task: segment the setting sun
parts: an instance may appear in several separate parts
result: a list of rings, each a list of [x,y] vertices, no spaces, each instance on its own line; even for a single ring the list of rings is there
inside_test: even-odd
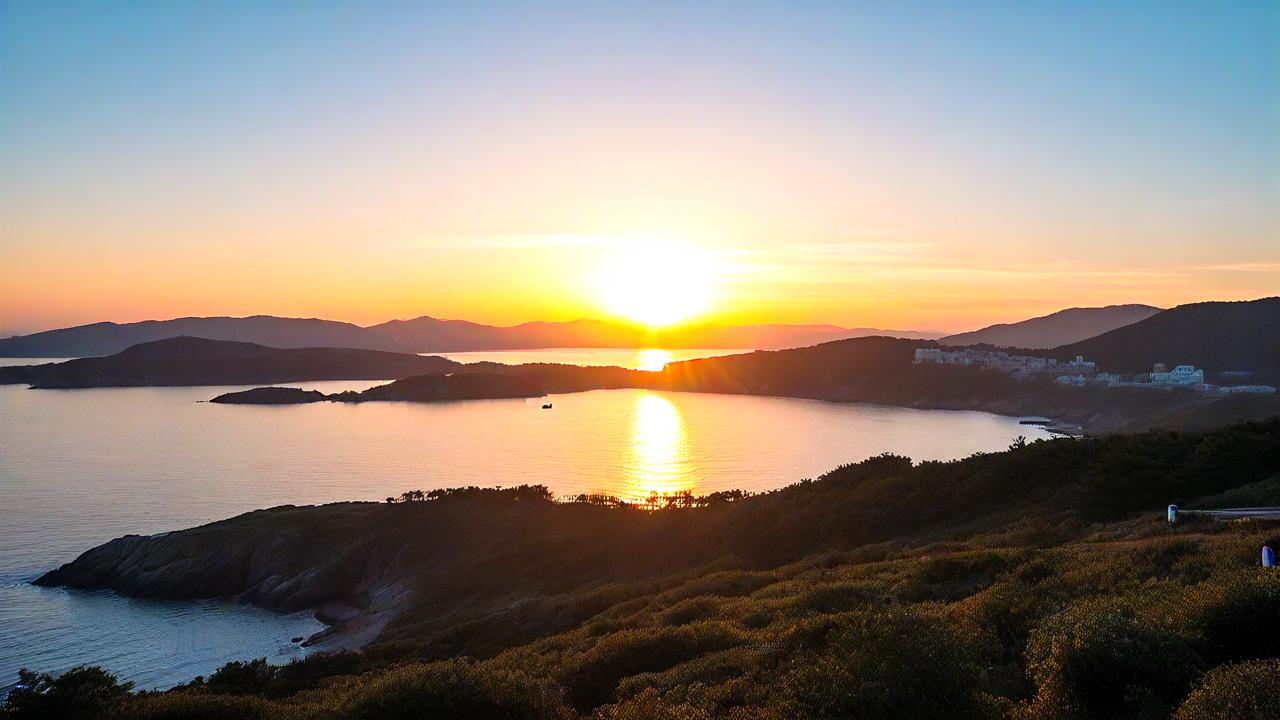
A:
[[[713,303],[716,269],[710,254],[690,248],[670,245],[633,246],[608,258],[598,277],[599,292],[605,309],[614,314],[655,328],[668,326],[707,312]]]

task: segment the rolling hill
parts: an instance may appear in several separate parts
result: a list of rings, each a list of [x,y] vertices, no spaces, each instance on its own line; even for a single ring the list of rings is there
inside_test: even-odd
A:
[[[365,644],[360,652],[317,653],[284,666],[238,661],[168,692],[132,693],[104,672],[79,668],[60,678],[26,672],[0,714],[15,719],[61,717],[282,719],[381,718],[538,718],[542,720],[936,718],[986,720],[1274,718],[1280,709],[1273,687],[1280,660],[1280,574],[1258,565],[1258,547],[1276,542],[1277,522],[1164,521],[1167,502],[1200,509],[1260,504],[1274,499],[1280,470],[1280,420],[1193,434],[1164,432],[1030,443],[940,464],[883,454],[765,494],[677,495],[651,512],[591,495],[555,503],[544,486],[411,491],[385,502],[276,507],[185,530],[111,540],[35,580],[39,585],[108,590],[142,598],[232,598],[283,611],[314,609],[334,625],[310,641]]]
[[[460,364],[440,357],[346,348],[310,348],[278,349],[251,343],[222,341],[191,337],[178,337],[136,345],[111,356],[82,358],[59,363],[0,368],[0,383],[27,383],[38,389],[105,387],[263,384],[309,380],[358,379],[395,379],[430,373],[450,372]]]
[[[1064,360],[1080,355],[1097,362],[1099,367],[1109,371],[1127,373],[1149,371],[1154,363],[1163,363],[1170,367],[1179,364],[1192,364],[1209,372],[1238,371],[1252,372],[1252,381],[1273,383],[1280,379],[1280,296],[1251,301],[1198,303],[1178,306],[1135,323],[1083,341],[1062,346],[1049,351],[1051,356]]]
[[[967,346],[984,344],[1000,347],[1011,347],[1033,349],[1048,349],[1084,340],[1145,319],[1160,312],[1160,308],[1138,304],[1088,308],[1069,308],[1047,315],[1013,323],[993,325],[979,330],[943,337],[938,342],[946,346]]]

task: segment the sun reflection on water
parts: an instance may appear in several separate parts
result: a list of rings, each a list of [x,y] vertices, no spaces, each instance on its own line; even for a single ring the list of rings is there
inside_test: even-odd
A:
[[[689,465],[687,437],[684,420],[676,406],[667,399],[651,393],[637,395],[633,418],[630,445],[632,460],[626,495],[631,500],[646,498],[654,494],[663,495],[694,489],[694,484]]]

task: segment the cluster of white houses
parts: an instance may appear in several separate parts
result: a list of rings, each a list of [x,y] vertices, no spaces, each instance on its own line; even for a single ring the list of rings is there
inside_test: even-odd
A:
[[[1019,379],[1040,376],[1053,377],[1058,383],[1079,386],[1131,387],[1161,389],[1188,388],[1201,392],[1219,394],[1250,393],[1276,393],[1276,387],[1267,385],[1211,385],[1206,383],[1204,371],[1191,365],[1177,365],[1171,371],[1162,363],[1156,363],[1151,372],[1129,376],[1099,371],[1095,363],[1078,356],[1072,361],[1060,362],[1056,359],[1021,355],[1012,355],[1007,352],[975,349],[944,350],[940,348],[916,348],[914,363],[933,363],[985,368],[1007,373]],[[1247,377],[1248,373],[1221,373],[1225,377]]]

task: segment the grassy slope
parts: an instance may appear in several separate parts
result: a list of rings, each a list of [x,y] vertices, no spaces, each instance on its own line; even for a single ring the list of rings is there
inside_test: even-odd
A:
[[[1280,526],[1264,523],[1189,523],[1170,528],[1161,519],[1167,501],[1188,505],[1275,504],[1280,486],[1280,420],[1191,434],[1161,433],[1046,442],[950,463],[911,464],[900,458],[880,457],[765,496],[705,508],[654,513],[523,501],[483,494],[404,506],[351,506],[391,533],[373,544],[403,550],[395,571],[415,589],[414,602],[364,653],[314,658],[277,670],[261,666],[230,666],[207,680],[172,692],[111,700],[126,717],[759,717],[1008,717],[1168,717],[1194,693],[1180,717],[1212,717],[1213,708],[1265,706],[1246,680],[1266,670],[1253,661],[1280,657],[1280,575],[1256,567],[1259,546],[1280,541]],[[289,513],[339,512],[341,507]]]

